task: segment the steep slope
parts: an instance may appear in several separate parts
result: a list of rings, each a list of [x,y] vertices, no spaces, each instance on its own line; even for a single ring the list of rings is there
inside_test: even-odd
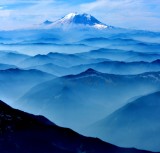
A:
[[[31,88],[36,85],[38,84],[49,80],[55,78],[53,75],[36,70],[30,70],[12,69],[9,69],[5,70],[0,70],[0,88],[1,90],[0,95],[1,99],[5,100],[9,103],[16,100],[16,99],[20,97]]]
[[[107,26],[106,24],[102,23],[99,21],[94,17],[90,15],[85,13],[81,14],[75,13],[71,13],[58,20],[50,24],[49,23],[49,27],[56,27],[71,28],[79,27],[83,28],[87,27],[85,28],[103,29],[111,28],[111,26]]]
[[[88,70],[80,74],[76,75],[71,75],[55,79],[36,86],[26,93],[23,97],[19,99],[17,103],[17,107],[23,110],[38,114],[42,114],[55,121],[60,125],[69,127],[78,130],[102,118],[106,115],[114,111],[125,104],[127,100],[133,97],[149,93],[158,90],[160,87],[160,77],[159,72],[152,73],[148,73],[137,75],[126,75],[124,76],[120,75],[104,74],[96,71],[92,69],[88,69]]]
[[[127,147],[133,147],[155,151],[160,151],[160,121],[159,123],[160,117],[160,92],[156,92],[145,96],[143,96],[135,100],[124,106],[110,115],[106,118],[101,121],[100,121],[93,125],[88,129],[88,134],[92,135],[97,136],[105,140],[120,146]]]
[[[66,128],[62,128],[54,124],[42,116],[36,116],[29,114],[23,112],[12,108],[1,101],[0,102],[0,141],[1,141],[0,145],[0,149],[1,153],[36,153],[34,152],[43,153],[78,153],[82,152],[89,153],[126,153],[148,153],[150,152],[140,150],[132,149],[126,149],[115,146],[104,142],[98,139],[86,137],[78,134],[71,130]]]

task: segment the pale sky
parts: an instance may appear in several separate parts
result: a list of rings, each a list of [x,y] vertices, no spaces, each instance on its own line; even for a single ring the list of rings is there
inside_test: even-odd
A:
[[[71,12],[86,13],[90,14],[96,17],[100,21],[109,25],[126,28],[130,28],[147,30],[160,31],[160,0],[0,0],[0,29],[6,30],[9,29],[14,29],[30,27],[34,25],[39,24],[48,19],[52,21],[56,20]]]

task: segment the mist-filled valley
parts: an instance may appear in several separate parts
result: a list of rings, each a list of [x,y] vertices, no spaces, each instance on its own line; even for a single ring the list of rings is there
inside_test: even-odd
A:
[[[159,120],[160,115],[159,114],[159,104],[160,92],[154,92],[154,93],[143,96],[133,100],[110,115],[103,119],[95,123],[91,126],[89,126],[87,132],[88,132],[93,136],[98,136],[104,140],[125,147],[130,147],[134,145],[135,147],[140,148],[145,148],[151,150],[159,151],[159,129],[160,125]]]
[[[72,132],[65,129],[60,129],[56,124],[62,127],[66,127],[86,136],[98,137],[100,139],[120,147],[133,148],[155,152],[160,152],[160,91],[160,33],[156,32],[124,29],[115,27],[109,27],[105,29],[96,29],[92,27],[70,27],[69,29],[53,28],[45,28],[5,31],[0,31],[0,99],[15,108],[30,113],[37,115],[42,115],[49,119],[50,121],[28,115],[32,119],[36,120],[37,125],[33,125],[33,127],[38,127],[39,131],[47,129],[65,130],[71,134]],[[59,153],[66,147],[66,138],[61,137],[65,142],[60,148]],[[74,134],[78,140],[85,139],[75,133]],[[52,142],[59,148],[60,140]],[[45,133],[45,139],[50,133]],[[84,144],[87,145],[89,140],[87,139]],[[56,134],[51,132],[53,137]],[[30,118],[25,118],[27,122]],[[18,140],[13,137],[18,144]],[[51,129],[48,127],[51,123]],[[57,138],[60,133],[58,131]],[[73,153],[75,150],[69,151]],[[94,143],[99,142],[94,140]]]

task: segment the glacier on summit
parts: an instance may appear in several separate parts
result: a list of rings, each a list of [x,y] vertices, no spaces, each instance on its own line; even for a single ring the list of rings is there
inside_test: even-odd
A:
[[[76,26],[85,27],[99,29],[104,29],[111,28],[111,26],[109,26],[101,22],[94,17],[90,15],[85,13],[81,14],[75,13],[70,13],[68,14],[60,19],[59,19],[56,21],[51,23],[51,21],[48,21],[52,24],[45,24],[48,25],[48,28],[59,27],[74,27]]]

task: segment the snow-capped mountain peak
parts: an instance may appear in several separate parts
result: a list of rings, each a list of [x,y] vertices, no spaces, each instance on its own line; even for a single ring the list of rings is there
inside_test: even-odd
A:
[[[49,25],[51,27],[61,27],[65,28],[68,27],[66,28],[71,27],[79,27],[77,26],[84,27],[98,29],[106,29],[110,27],[111,26],[108,26],[105,24],[99,21],[94,17],[91,15],[85,13],[81,14],[75,13],[70,13],[68,14],[62,18],[56,21]]]
[[[78,13],[69,13],[69,14],[62,18],[62,19],[66,19],[67,20],[68,19],[69,20],[74,18],[77,14]]]

